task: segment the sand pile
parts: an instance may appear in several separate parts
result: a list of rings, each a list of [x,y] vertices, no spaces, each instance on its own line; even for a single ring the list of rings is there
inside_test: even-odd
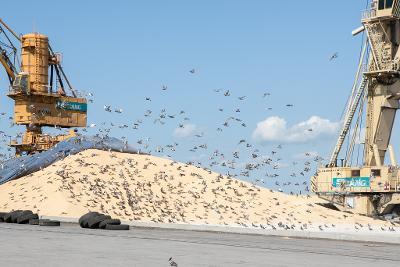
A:
[[[0,211],[8,211],[14,209],[29,209],[42,215],[66,217],[78,217],[89,211],[98,211],[128,221],[138,221],[164,223],[204,224],[272,228],[292,228],[296,229],[315,228],[334,228],[340,225],[350,225],[356,228],[355,223],[365,226],[369,224],[375,227],[389,227],[389,223],[357,215],[330,210],[315,204],[316,199],[303,196],[292,196],[279,193],[193,166],[153,156],[118,153],[96,150],[88,150],[66,158],[42,170],[0,186]]]

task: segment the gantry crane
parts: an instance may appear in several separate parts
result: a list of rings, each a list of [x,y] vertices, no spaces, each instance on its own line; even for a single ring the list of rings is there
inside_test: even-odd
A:
[[[14,100],[14,123],[18,125],[25,125],[26,129],[21,141],[12,140],[10,144],[15,150],[16,155],[30,154],[47,150],[59,142],[76,135],[76,131],[72,130],[68,134],[53,136],[43,133],[42,127],[49,126],[59,128],[65,128],[86,127],[87,119],[87,99],[77,96],[77,92],[72,87],[60,63],[60,56],[52,50],[47,36],[39,33],[32,33],[19,36],[6,24],[0,18],[0,36],[4,38],[0,39],[0,62],[6,71],[10,85],[7,96]],[[19,60],[18,49],[11,40],[16,39],[21,49]],[[73,96],[67,95],[64,85],[65,81]]]
[[[354,31],[353,35],[365,32],[366,40],[363,47],[355,80],[347,106],[340,134],[328,164],[318,169],[316,174],[311,180],[311,190],[321,197],[330,201],[340,209],[349,209],[355,212],[368,215],[382,214],[400,211],[400,173],[390,141],[396,112],[400,107],[399,101],[400,93],[400,0],[371,0],[370,8],[362,13],[362,27]],[[354,157],[353,152],[357,143],[363,146],[363,159],[360,166],[354,166],[353,161]],[[360,141],[363,129],[362,120],[365,120],[365,135],[364,142]],[[389,164],[385,165],[386,153],[389,153],[390,159]],[[345,153],[343,148],[347,139],[348,143]],[[339,155],[343,155],[343,159],[338,163]]]

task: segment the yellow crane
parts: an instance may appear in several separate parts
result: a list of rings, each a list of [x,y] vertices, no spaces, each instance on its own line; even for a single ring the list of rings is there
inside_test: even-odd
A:
[[[66,75],[60,63],[60,57],[52,50],[47,36],[39,33],[31,33],[19,36],[5,23],[0,18],[0,34],[5,41],[0,40],[0,62],[6,71],[10,85],[7,96],[14,100],[14,124],[26,126],[26,130],[20,141],[12,139],[10,146],[14,147],[16,156],[35,153],[47,150],[59,142],[77,135],[72,129],[68,134],[53,136],[43,133],[42,128],[46,126],[64,128],[86,127],[87,121],[87,100],[83,97],[78,97]],[[20,46],[20,58],[18,54],[18,50],[11,39],[16,38]],[[72,95],[68,95],[64,87],[65,81]]]
[[[362,53],[351,95],[349,99],[341,131],[328,164],[318,169],[316,175],[312,177],[311,182],[312,191],[316,193],[321,197],[330,201],[338,208],[368,215],[373,215],[391,213],[400,213],[400,167],[396,161],[393,148],[390,143],[397,110],[400,108],[400,0],[371,0],[370,8],[362,12],[362,26],[353,32],[354,35],[365,32],[366,39]],[[356,141],[360,137],[361,123],[365,119],[365,136],[363,144],[363,162],[359,165],[352,164],[352,157]],[[390,161],[385,166],[385,160],[388,153]],[[343,149],[347,137],[348,141],[347,150]],[[337,163],[341,152],[343,156],[340,164]]]

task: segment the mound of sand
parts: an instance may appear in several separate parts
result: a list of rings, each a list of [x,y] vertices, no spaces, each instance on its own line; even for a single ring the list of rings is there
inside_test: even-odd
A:
[[[88,211],[98,211],[128,221],[169,223],[205,224],[273,228],[309,229],[314,228],[333,228],[339,225],[349,225],[360,224],[365,226],[369,224],[375,227],[388,227],[388,223],[362,216],[330,210],[315,204],[316,199],[303,196],[292,196],[262,188],[194,166],[152,156],[109,152],[97,150],[88,150],[66,158],[42,170],[0,186],[0,211],[8,211],[14,209],[29,209],[46,216],[79,217]]]

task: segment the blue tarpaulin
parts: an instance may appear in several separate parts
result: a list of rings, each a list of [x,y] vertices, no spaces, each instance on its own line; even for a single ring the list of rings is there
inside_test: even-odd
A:
[[[76,154],[87,149],[94,149],[105,150],[128,153],[139,153],[139,151],[130,146],[125,142],[116,138],[111,137],[89,136],[78,136],[66,140],[57,144],[57,145],[47,151],[40,153],[11,159],[1,164],[0,169],[0,185],[9,181],[26,175],[35,172],[44,168],[59,160],[63,159],[68,156]]]

